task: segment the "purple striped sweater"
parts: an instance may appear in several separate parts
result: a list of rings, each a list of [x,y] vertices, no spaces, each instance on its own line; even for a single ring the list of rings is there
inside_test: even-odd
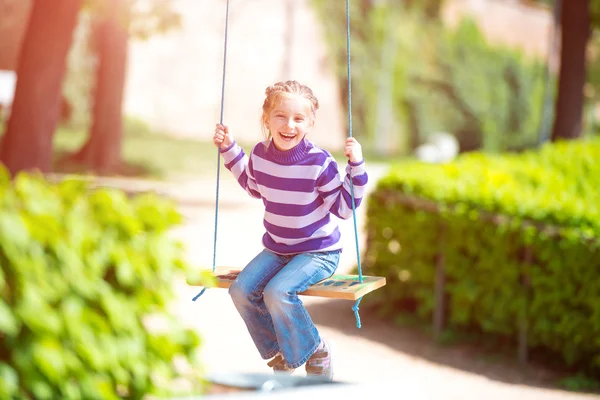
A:
[[[307,139],[305,139],[289,151],[278,151],[273,144],[259,143],[255,145],[248,158],[240,146],[235,143],[221,151],[227,169],[231,171],[238,182],[252,197],[262,199],[265,209],[263,222],[266,230],[262,240],[265,247],[278,254],[291,254],[310,252],[338,250],[342,248],[341,235],[337,222],[330,214],[345,220],[352,216],[352,200],[350,192],[350,174],[353,180],[355,207],[360,205],[368,178],[364,162],[354,163],[348,162],[344,179],[342,180],[337,163],[330,153],[317,147]]]

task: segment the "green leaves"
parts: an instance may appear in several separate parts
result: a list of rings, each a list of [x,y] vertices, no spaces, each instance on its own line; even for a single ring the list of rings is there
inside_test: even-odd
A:
[[[42,374],[46,376],[48,380],[55,384],[59,384],[65,377],[66,379],[67,367],[64,361],[62,347],[60,343],[55,339],[51,337],[45,337],[39,342],[34,344],[32,349],[33,359]]]
[[[0,342],[0,398],[96,398],[117,399],[123,397],[138,398],[159,393],[168,396],[174,388],[170,380],[184,377],[175,370],[174,359],[182,358],[192,366],[192,383],[200,380],[196,351],[200,341],[195,332],[185,328],[167,312],[169,301],[174,298],[173,284],[178,275],[189,273],[181,246],[170,239],[169,230],[181,219],[173,204],[150,195],[129,199],[119,191],[107,189],[92,191],[82,182],[71,179],[55,185],[47,183],[39,176],[20,174],[14,182],[4,181],[0,169],[0,330],[2,338]],[[167,331],[145,328],[143,322],[154,316],[168,318]],[[209,276],[199,275],[200,283],[210,284]],[[160,380],[153,371],[162,371]]]
[[[429,18],[414,5],[420,2],[363,2],[351,6],[353,95],[352,104],[356,132],[371,141],[360,142],[382,155],[391,155],[395,146],[397,153],[406,154],[433,133],[442,131],[454,134],[464,149],[472,150],[482,148],[492,151],[526,148],[536,144],[543,110],[543,96],[546,82],[542,72],[546,61],[523,56],[522,52],[508,47],[490,43],[472,18],[464,18],[453,26],[447,26],[435,18]],[[345,88],[347,79],[346,59],[346,23],[344,2],[332,2],[312,0],[312,4],[322,22],[340,85]],[[376,145],[382,141],[387,144],[389,149]]]
[[[18,375],[14,368],[9,365],[4,363],[0,363],[0,398],[10,398],[14,396],[18,391],[19,381]]]
[[[474,329],[513,340],[517,338],[522,318],[528,318],[528,345],[547,349],[561,356],[564,364],[597,367],[600,348],[600,281],[596,278],[600,261],[600,193],[597,189],[600,175],[600,138],[547,145],[538,151],[503,155],[476,153],[462,155],[454,162],[443,165],[422,164],[415,161],[399,163],[381,180],[370,198],[367,211],[367,246],[364,259],[364,274],[387,276],[387,289],[375,292],[364,300],[381,303],[381,310],[395,318],[410,311],[430,322],[434,310],[436,261],[442,256],[446,283],[446,318],[450,328]]]
[[[600,194],[593,178],[600,176],[600,163],[593,161],[600,159],[600,140],[595,138],[569,143],[560,143],[543,146],[540,151],[529,151],[516,156],[512,155],[498,156],[475,152],[463,154],[454,162],[443,165],[424,164],[411,161],[398,163],[389,175],[378,183],[379,188],[398,189],[407,194],[412,194],[447,204],[460,205],[528,220],[578,229],[583,236],[589,236],[591,232],[600,233]]]
[[[14,337],[18,333],[20,326],[19,320],[15,316],[4,300],[0,299],[0,332],[10,337]]]

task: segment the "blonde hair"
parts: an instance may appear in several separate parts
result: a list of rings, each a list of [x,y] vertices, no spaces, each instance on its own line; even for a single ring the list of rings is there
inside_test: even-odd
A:
[[[310,105],[310,117],[313,124],[316,117],[316,112],[319,108],[319,104],[318,100],[309,87],[292,80],[278,82],[266,88],[265,92],[266,96],[262,108],[263,112],[261,118],[261,128],[268,141],[271,139],[271,134],[267,126],[267,122],[269,114],[273,109],[282,99],[284,97],[291,95],[296,95],[301,96],[308,100]]]

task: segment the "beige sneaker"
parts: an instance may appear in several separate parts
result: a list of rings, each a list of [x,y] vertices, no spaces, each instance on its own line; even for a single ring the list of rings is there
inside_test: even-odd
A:
[[[331,347],[323,338],[322,343],[308,360],[305,365],[307,376],[321,376],[326,377],[330,382],[333,378],[332,355]]]
[[[288,367],[282,354],[279,352],[274,358],[269,361],[267,365],[273,368],[274,373],[283,373],[292,374],[295,370],[295,368],[292,368]]]

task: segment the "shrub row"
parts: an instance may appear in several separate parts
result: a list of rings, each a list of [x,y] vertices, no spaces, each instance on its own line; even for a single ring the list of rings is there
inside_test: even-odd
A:
[[[591,139],[546,145],[538,151],[499,155],[475,153],[461,155],[455,162],[443,165],[428,165],[413,161],[400,163],[379,183],[368,204],[367,217],[368,234],[365,261],[366,271],[388,277],[388,287],[373,294],[372,299],[385,300],[380,307],[391,316],[399,314],[398,304],[412,304],[420,317],[430,318],[435,306],[434,289],[436,262],[443,261],[445,273],[446,321],[453,327],[477,330],[515,338],[523,321],[527,323],[528,345],[557,352],[568,365],[582,363],[589,367],[598,367],[600,360],[600,282],[597,277],[600,263],[600,139]]]

